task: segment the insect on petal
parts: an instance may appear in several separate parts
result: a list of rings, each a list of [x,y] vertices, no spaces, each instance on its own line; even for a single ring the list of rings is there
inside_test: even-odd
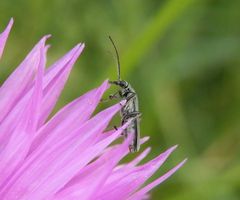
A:
[[[146,185],[146,181],[165,163],[167,159],[176,148],[175,146],[167,150],[155,158],[142,165],[142,160],[150,153],[150,146],[128,163],[121,163],[121,160],[131,152],[138,150],[139,146],[147,141],[149,137],[140,138],[138,124],[133,124],[139,116],[137,101],[137,97],[134,90],[126,81],[120,80],[120,65],[118,65],[118,80],[110,82],[106,80],[98,87],[91,90],[69,103],[49,118],[69,76],[74,65],[84,48],[84,44],[80,43],[46,69],[47,50],[50,46],[45,44],[49,34],[40,40],[16,69],[9,76],[0,89],[0,200],[7,200],[114,200],[141,200],[149,198],[149,191],[168,178],[184,164],[185,160],[156,180]],[[127,99],[122,95],[119,102],[95,114],[94,112],[104,93],[110,87],[109,82],[118,85],[121,91],[126,89]],[[0,59],[2,54],[7,38],[13,23],[12,18],[7,27],[0,35]],[[114,130],[110,122],[120,111],[126,117],[116,124],[122,124]]]

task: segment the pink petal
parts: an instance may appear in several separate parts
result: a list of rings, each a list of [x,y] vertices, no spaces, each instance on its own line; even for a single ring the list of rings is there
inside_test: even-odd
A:
[[[44,96],[43,103],[41,111],[41,114],[39,118],[39,124],[37,125],[41,126],[44,123],[48,116],[51,112],[55,105],[62,91],[71,71],[74,64],[79,56],[82,52],[85,46],[84,44],[80,44],[70,59],[67,63],[61,62],[58,64],[58,68],[62,68],[62,69],[56,76],[52,78],[51,82],[49,82],[48,86],[44,88]],[[51,75],[53,74],[49,72],[47,78]]]
[[[40,54],[40,59],[35,84],[34,90],[31,98],[27,107],[23,113],[22,117],[19,122],[18,125],[9,140],[5,140],[6,143],[1,152],[0,161],[0,190],[6,182],[8,180],[10,175],[12,175],[15,170],[23,161],[26,156],[29,149],[33,134],[36,129],[37,122],[37,118],[40,107],[42,95],[42,82],[44,71],[46,58],[45,57],[45,53],[44,46],[42,46]]]
[[[46,71],[44,78],[44,87],[46,87],[59,73],[61,71],[66,67],[67,63],[68,63],[72,60],[74,56],[79,50],[79,49],[84,47],[84,44],[79,43],[67,53],[51,65]]]
[[[56,70],[53,70],[45,75],[44,78],[43,83],[43,87],[45,92],[43,95],[44,99],[43,97],[40,113],[38,116],[39,119],[41,116],[42,122],[44,119],[42,118],[47,118],[47,114],[51,112],[51,109],[54,105],[56,98],[55,94],[56,95],[58,95],[61,91],[62,87],[61,86],[66,80],[66,73],[68,73],[68,69],[72,67],[73,59],[78,55],[82,48],[81,44],[76,46],[76,47],[67,54],[63,58],[56,62],[59,64],[54,64],[53,67]],[[17,123],[21,117],[21,114],[27,105],[33,89],[32,88],[30,89],[25,89],[28,90],[21,95],[20,94],[20,99],[13,104],[14,108],[12,108],[9,114],[4,119],[1,124],[0,129],[0,141],[2,141],[1,138],[5,138],[10,136],[10,134],[13,130],[16,127]],[[53,92],[52,93],[52,89],[53,91],[55,86],[60,86]],[[45,55],[48,48],[46,45],[45,50]],[[45,113],[47,107],[48,109],[49,107],[48,113]],[[42,114],[44,110],[45,114]],[[52,73],[55,72],[57,73]]]
[[[39,42],[28,56],[25,63],[24,61],[20,66],[10,77],[5,83],[5,89],[3,86],[0,90],[0,95],[2,95],[0,99],[0,109],[2,109],[3,113],[6,112],[12,108],[20,95],[16,95],[21,93],[20,91],[24,92],[25,89],[23,85],[19,86],[14,83],[19,81],[17,80],[22,80],[21,76],[20,74],[20,78],[18,77],[21,70],[25,71],[31,71],[31,75],[27,72],[29,77],[29,82],[32,82],[31,78],[32,79],[34,75],[34,70],[30,68],[36,68],[37,71],[38,67],[38,66],[43,64],[46,60],[46,53],[45,49],[43,52],[44,45],[46,40],[48,36],[46,36]],[[26,100],[25,104],[23,104],[15,110],[12,114],[5,118],[4,119],[0,125],[0,151],[4,147],[11,136],[12,133],[16,127],[19,123],[22,117],[22,114],[25,110],[28,105],[32,95],[32,91]],[[29,58],[34,53],[36,58],[36,55],[38,59],[36,62],[35,61],[36,65],[31,66],[31,64],[30,60],[35,58]],[[30,64],[25,66],[24,67],[23,63]],[[30,83],[26,83],[26,81],[22,81],[25,82],[27,86]],[[9,91],[7,90],[9,87]],[[30,69],[25,69],[28,68]],[[1,101],[3,100],[4,102]]]
[[[9,34],[13,24],[13,19],[12,17],[8,24],[6,28],[0,35],[0,59],[1,59],[5,45]]]
[[[137,157],[132,161],[126,165],[130,166],[135,166],[139,163],[150,153],[151,149],[149,146],[148,148],[147,148]]]
[[[13,197],[29,199],[43,199],[52,195],[67,183],[83,167],[96,156],[101,148],[105,148],[104,144],[108,145],[111,141],[109,136],[108,141],[100,145],[96,144],[92,150],[91,146],[99,133],[103,131],[115,113],[121,108],[120,103],[101,112],[93,118],[82,125],[82,127],[71,133],[65,138],[60,138],[52,144],[51,149],[46,149],[44,153],[40,155],[34,161],[32,158],[28,166],[24,165],[22,167],[16,175],[17,179],[15,183],[9,188],[9,192],[5,193],[5,197],[10,199]],[[119,134],[120,130],[116,132]]]
[[[111,130],[110,130],[99,135],[98,140],[97,138],[98,141],[96,142],[98,142],[104,139],[115,132],[115,129]]]
[[[162,176],[146,186],[141,189],[137,192],[132,195],[129,199],[129,200],[133,200],[142,199],[143,196],[145,195],[151,190],[155,187],[163,182],[171,176],[180,168],[184,165],[187,160],[186,158],[185,160],[184,160],[172,169],[170,170]]]
[[[128,152],[128,147],[129,141],[125,141],[122,145],[119,145],[104,154],[94,162],[90,164],[83,169],[78,176],[73,179],[69,184],[67,184],[66,188],[56,195],[55,199],[77,199],[86,200],[95,199],[96,196],[98,192],[104,184],[107,178],[111,173],[114,167]]]
[[[39,130],[31,148],[31,152],[35,150],[40,144],[42,144],[40,148],[37,149],[38,153],[41,154],[41,150],[44,151],[55,141],[59,138],[63,138],[70,132],[81,126],[85,121],[89,119],[99,102],[103,94],[109,86],[108,81],[105,81],[100,87],[89,92],[75,100],[63,108],[50,120]]]
[[[177,146],[174,146],[163,153],[156,158],[144,165],[138,167],[132,168],[126,168],[125,171],[121,170],[121,173],[115,173],[110,176],[101,192],[101,194],[95,199],[104,199],[108,200],[113,199],[119,200],[122,199],[127,199],[128,196],[135,191],[150,177],[151,177],[154,172],[161,166],[176,147]]]
[[[2,121],[8,113],[18,101],[21,96],[25,91],[31,84],[41,59],[41,49],[44,47],[46,39],[50,36],[44,36],[40,41],[33,49],[28,55],[25,59],[20,65],[9,77],[4,83],[0,89],[0,97],[1,95],[0,102],[0,122],[3,122]]]

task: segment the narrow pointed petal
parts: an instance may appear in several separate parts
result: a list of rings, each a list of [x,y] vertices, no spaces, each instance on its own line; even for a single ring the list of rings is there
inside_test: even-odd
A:
[[[26,156],[29,149],[33,134],[36,129],[37,122],[37,118],[40,107],[42,94],[42,82],[44,71],[46,58],[44,57],[45,53],[44,46],[42,46],[41,51],[40,60],[37,73],[34,90],[31,98],[29,104],[25,110],[19,123],[12,135],[9,139],[9,141],[5,140],[7,142],[3,148],[0,154],[0,192],[2,187],[6,184],[10,177],[18,166],[22,163]]]
[[[75,55],[78,50],[79,52],[79,49],[83,44],[80,43],[78,44],[68,52],[55,62],[47,69],[44,78],[44,87],[45,87],[60,73],[58,72],[62,71],[64,67],[65,69],[66,64],[70,62],[71,59],[72,61],[73,55]]]
[[[79,46],[75,53],[73,54],[71,59],[66,63],[61,71],[55,76],[44,90],[44,96],[42,108],[40,117],[39,118],[39,122],[38,126],[41,126],[45,121],[48,117],[55,105],[58,99],[58,98],[62,91],[67,80],[72,69],[74,65],[74,64],[82,52],[85,46],[84,44],[80,45]],[[60,63],[63,64],[65,63]]]
[[[55,103],[54,99],[57,97],[53,95],[56,95],[60,93],[61,88],[56,89],[53,93],[52,90],[54,90],[54,86],[64,84],[64,78],[66,78],[66,72],[65,68],[69,68],[73,66],[69,63],[73,63],[74,56],[78,54],[81,49],[81,45],[78,45],[63,58],[56,62],[59,63],[54,67],[59,70],[54,70],[59,73],[54,76],[48,77],[52,74],[46,75],[44,76],[43,83],[44,92],[43,97],[40,113],[39,112],[38,118],[44,120],[42,119],[43,115],[43,110],[46,114],[46,108],[49,108],[48,114],[49,113],[51,112],[50,106],[52,108],[54,103]],[[2,137],[9,135],[16,126],[16,122],[21,118],[21,114],[28,103],[30,97],[32,92],[33,88],[32,88],[22,94],[19,100],[14,103],[14,107],[7,116],[2,122],[0,128],[0,142]],[[47,50],[49,46],[45,46],[45,55]],[[45,113],[44,118],[46,118],[47,117]],[[48,100],[52,98],[52,101]],[[9,96],[11,95],[10,93]]]
[[[40,60],[36,77],[35,84],[31,100],[31,102],[29,110],[30,111],[29,115],[29,126],[28,124],[29,129],[28,131],[31,135],[32,138],[34,134],[35,136],[35,132],[37,129],[37,125],[40,113],[42,101],[43,93],[43,81],[44,71],[46,64],[46,54],[47,48],[46,50],[45,46],[42,46],[40,52]]]
[[[97,138],[97,142],[98,142],[104,139],[115,132],[115,128],[114,130],[110,130],[99,135],[98,140]]]
[[[97,195],[97,192],[101,190],[101,188],[109,175],[110,175],[114,167],[128,152],[128,142],[125,141],[124,143],[112,149],[104,154],[94,162],[88,165],[85,169],[81,171],[79,175],[72,180],[66,187],[66,189],[64,189],[59,193],[57,194],[55,198],[58,199],[75,199],[88,200],[95,199]]]
[[[45,149],[49,148],[52,143],[60,138],[64,138],[70,132],[81,126],[86,120],[88,120],[97,106],[103,94],[109,86],[107,79],[100,87],[93,90],[80,97],[69,104],[63,108],[50,120],[40,129],[36,135],[36,137],[33,142],[30,152],[34,151],[41,143],[41,147],[36,150],[40,153],[41,149],[44,151]]]
[[[113,116],[121,109],[121,105],[117,104],[99,113],[95,117],[88,121],[79,129],[69,134],[67,138],[62,139],[60,138],[52,144],[52,148],[48,149],[41,155],[40,155],[27,166],[22,166],[23,170],[19,169],[20,176],[16,175],[18,178],[14,184],[11,184],[11,187],[7,193],[6,198],[18,197],[19,199],[23,197],[26,199],[43,199],[53,195],[71,179],[76,175],[78,171],[95,157],[97,152],[95,151],[89,154],[89,146],[94,143],[99,133],[103,131]]]
[[[128,164],[124,164],[116,166],[113,171],[115,173],[119,170],[121,170],[121,168],[130,166],[131,168],[132,164],[131,162]],[[114,130],[111,130],[103,134],[102,133],[100,138],[102,138],[98,141],[102,140],[110,135],[114,134]],[[103,155],[106,152],[111,151],[111,149],[116,147],[117,146],[119,145],[113,145],[105,149],[102,153]],[[148,137],[145,137],[140,139],[140,143],[141,145],[145,143],[148,139]],[[131,136],[130,138],[129,136],[126,141],[126,142],[130,142],[128,143],[129,145],[132,140]],[[142,155],[145,151],[140,155],[135,159],[137,159],[139,156],[139,160],[141,156],[143,160],[143,155]],[[128,124],[132,122],[130,121],[129,121]],[[132,162],[136,160],[134,159],[134,160]],[[105,136],[102,136],[103,135]]]
[[[8,24],[6,28],[0,35],[0,59],[1,59],[4,49],[7,39],[13,24],[13,20],[12,17]]]
[[[127,139],[121,144],[120,144],[113,146],[110,147],[101,154],[96,161],[96,162],[91,163],[88,165],[75,176],[65,187],[66,188],[70,187],[80,182],[81,182],[82,178],[89,175],[87,174],[90,173],[95,170],[101,165],[99,164],[109,163],[105,161],[109,160],[114,161],[115,164],[117,164],[121,159],[123,157],[129,153],[128,144],[129,146],[129,139]],[[101,141],[97,143],[100,144],[103,142],[107,141],[109,138],[114,137],[115,137],[116,133],[116,130],[113,134],[109,134],[108,137],[105,138]],[[115,157],[113,152],[120,152],[116,154],[118,155],[122,155],[119,157]],[[120,130],[124,128],[123,127],[119,127]]]
[[[150,147],[146,149],[139,155],[133,160],[130,162],[126,164],[119,165],[114,169],[114,173],[122,173],[121,170],[124,171],[126,169],[130,169],[137,165],[140,162],[146,157],[149,152],[150,152],[151,148]],[[148,141],[149,137],[143,137],[145,138],[141,138],[140,141],[140,145],[141,145]]]
[[[135,166],[139,163],[150,153],[151,149],[149,146],[148,148],[144,150],[141,154],[132,161],[126,165],[130,166]]]
[[[29,102],[33,92],[33,90],[30,91],[28,97],[24,100],[26,101],[18,106],[15,106],[7,116],[2,122],[0,125],[0,151],[9,139],[10,138],[13,131],[15,129],[22,117],[22,114],[29,104]],[[41,51],[41,55],[40,66],[45,66],[46,60],[46,54],[47,49],[45,46],[44,51]],[[35,88],[34,91],[39,91],[40,93],[40,90],[39,90]],[[42,74],[39,70],[38,76],[39,75]],[[34,117],[38,118],[39,114],[38,114]],[[42,97],[42,88],[41,90],[41,95]],[[35,86],[33,85],[35,87],[37,86],[35,84]],[[40,81],[39,77],[38,80]],[[42,84],[43,83],[39,84],[42,85]],[[38,69],[41,70],[43,69]],[[39,110],[38,113],[40,112]]]
[[[45,37],[41,39],[39,43],[37,44],[20,65],[10,76],[4,83],[0,89],[0,114],[1,112],[0,119],[0,123],[8,113],[11,109],[12,109],[19,99],[19,98],[27,88],[29,86],[32,84],[32,81],[36,72],[40,61],[41,53],[41,49],[44,47],[46,39],[49,37],[45,35]]]
[[[143,199],[142,198],[142,197],[155,187],[163,182],[171,176],[180,168],[184,165],[187,160],[186,158],[185,160],[184,160],[172,169],[170,170],[162,176],[157,179],[151,183],[141,189],[130,197],[129,200]]]
[[[177,146],[174,146],[163,153],[156,158],[144,165],[137,167],[129,169],[126,169],[126,172],[117,173],[112,175],[107,181],[105,185],[97,199],[104,199],[109,200],[114,199],[118,200],[123,199],[127,199],[128,196],[139,188],[148,178],[152,176],[152,175],[165,161],[176,147]]]

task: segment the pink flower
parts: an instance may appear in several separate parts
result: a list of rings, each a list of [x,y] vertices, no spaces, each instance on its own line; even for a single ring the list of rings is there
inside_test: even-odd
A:
[[[46,61],[46,55],[48,47],[45,43],[49,35],[41,39],[18,67],[0,87],[0,200],[73,200],[77,199],[86,200],[123,200],[127,199],[134,200],[148,198],[148,192],[170,176],[184,164],[185,160],[156,180],[148,185],[144,185],[147,179],[152,176],[177,146],[174,146],[147,163],[141,165],[137,164],[149,153],[150,148],[148,148],[131,162],[119,165],[120,160],[129,153],[128,149],[129,139],[120,144],[110,147],[111,143],[120,137],[122,131],[128,124],[124,125],[117,130],[104,132],[112,118],[121,108],[121,104],[119,103],[108,108],[93,116],[92,115],[102,96],[109,86],[108,81],[104,81],[101,86],[90,91],[70,103],[63,108],[48,121],[48,117],[54,107],[75,62],[84,48],[84,44],[79,44],[47,69],[45,69]],[[12,19],[4,32],[0,36],[0,55],[1,57],[13,21]],[[147,140],[143,137],[142,143]]]

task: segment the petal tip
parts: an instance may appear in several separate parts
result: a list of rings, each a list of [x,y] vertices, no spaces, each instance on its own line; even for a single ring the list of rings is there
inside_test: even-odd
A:
[[[82,51],[85,47],[85,43],[79,43],[73,48],[75,49],[76,47],[76,51]]]
[[[179,145],[177,144],[175,145],[169,149],[176,150],[174,149],[178,148]]]
[[[10,19],[7,26],[3,32],[4,33],[9,34],[10,31],[13,25],[14,21],[13,17],[12,19],[11,17]]]
[[[104,80],[104,81],[102,85],[104,85],[104,86],[107,90],[110,86],[109,81],[109,79],[108,79]]]
[[[11,28],[14,22],[14,18],[12,17],[11,16],[9,23],[8,22],[8,27]]]
[[[51,34],[46,34],[48,35],[43,36],[41,40],[39,40],[43,42],[41,43],[45,43],[47,39],[49,39],[51,36]]]
[[[85,43],[80,43],[82,48],[85,48]]]
[[[182,165],[186,163],[188,160],[188,158],[185,158],[182,162],[181,161]]]
[[[149,136],[144,136],[146,137],[141,138],[140,143],[142,144],[148,141],[150,138]]]
[[[175,145],[171,147],[165,151],[166,155],[170,156],[169,155],[179,146],[177,145]]]

